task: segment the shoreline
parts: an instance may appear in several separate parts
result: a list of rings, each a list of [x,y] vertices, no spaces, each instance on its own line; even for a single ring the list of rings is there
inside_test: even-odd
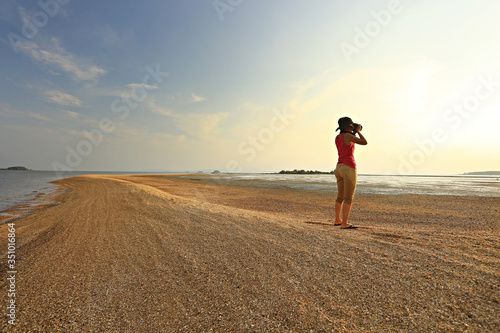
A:
[[[29,196],[33,196],[33,197],[15,204],[4,209],[0,211],[0,226],[4,224],[33,214],[40,210],[44,209],[51,206],[59,204],[58,203],[56,198],[62,195],[68,190],[60,186],[47,193],[42,192],[35,195],[31,193],[20,196],[20,197]]]
[[[138,175],[164,177],[173,177],[202,180],[216,184],[279,188],[287,188],[299,190],[328,191],[336,191],[335,179],[333,175],[326,174],[282,175],[278,173],[236,174],[220,174],[216,175],[204,173],[198,174],[178,174],[144,173],[126,173],[118,172],[109,174],[104,172],[85,174],[87,173],[71,172],[63,179],[82,175],[123,176],[129,176]],[[445,191],[430,190],[428,184],[426,190],[420,190],[413,184],[406,184],[398,185],[369,182],[370,177],[388,177],[388,175],[370,174],[359,174],[362,178],[358,180],[357,195],[369,194],[384,195],[407,195],[405,194],[472,197],[500,197],[500,182],[491,182],[482,184],[491,189],[482,193],[476,189],[470,193],[463,189],[459,192],[451,190]],[[47,180],[47,187],[42,188],[39,183],[33,189],[27,189],[29,193],[21,192],[15,197],[0,199],[0,202],[16,199],[14,203],[0,210],[0,224],[4,223],[10,212],[22,207],[23,214],[16,213],[15,216],[24,215],[30,205],[36,207],[36,201],[50,195],[54,190],[49,188],[59,179]],[[461,178],[494,180],[492,176],[446,175],[389,175],[389,177],[416,178],[422,177],[427,178]],[[322,176],[331,177],[330,181],[315,181],[300,179],[304,177]],[[259,178],[259,176],[289,176],[288,179],[271,179]],[[492,188],[499,188],[494,192]],[[22,197],[29,198],[23,201]],[[256,177],[249,179],[244,177]],[[42,193],[50,189],[46,194]],[[36,194],[32,192],[41,192]]]
[[[331,226],[335,192],[213,184],[197,180],[180,179],[170,175],[86,176],[60,179],[55,183],[69,190],[55,198],[60,203],[15,220],[18,261],[17,328],[47,331],[90,330],[160,330],[168,326],[171,330],[215,330],[219,331],[268,330],[280,331],[333,330],[341,332],[402,330],[451,331],[455,330],[492,331],[499,329],[500,229],[500,198],[403,195],[355,195],[350,221],[366,228],[348,231]],[[4,308],[0,328],[10,330]],[[0,292],[5,300],[8,287],[3,278]],[[6,238],[0,238],[0,248],[6,248]],[[5,250],[0,256],[5,260]]]

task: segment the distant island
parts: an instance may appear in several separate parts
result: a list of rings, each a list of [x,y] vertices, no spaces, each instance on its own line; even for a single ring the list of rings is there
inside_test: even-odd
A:
[[[500,171],[484,171],[480,172],[470,172],[464,173],[461,175],[500,175]]]
[[[278,173],[281,174],[334,174],[334,171],[326,172],[315,170],[299,170],[295,169],[292,171],[286,170],[282,170]]]
[[[31,171],[31,170],[23,166],[14,166],[12,167],[4,168],[0,168],[0,170],[18,170],[27,171]]]

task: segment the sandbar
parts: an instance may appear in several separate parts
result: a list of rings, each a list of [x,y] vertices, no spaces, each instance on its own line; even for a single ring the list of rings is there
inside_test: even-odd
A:
[[[65,190],[56,197],[57,202],[13,221],[16,228],[16,326],[8,324],[6,303],[9,286],[6,279],[7,225],[0,226],[1,267],[2,331],[74,331],[116,331],[159,332],[198,331],[352,332],[411,331],[500,331],[500,198],[408,195],[355,195],[350,222],[360,226],[358,230],[342,230],[332,225],[336,192],[334,183],[330,192],[249,186],[239,183],[222,183],[205,176],[139,175],[86,175],[55,181]]]

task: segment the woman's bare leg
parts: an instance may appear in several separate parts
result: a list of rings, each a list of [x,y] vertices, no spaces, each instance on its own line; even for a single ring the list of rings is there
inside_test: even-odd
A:
[[[348,204],[344,202],[343,204],[342,211],[342,217],[341,228],[346,228],[350,226],[348,223],[348,219],[350,214],[351,206],[351,204]]]
[[[338,202],[336,202],[335,207],[335,216],[336,216],[334,224],[337,225],[341,225],[342,222],[341,217],[341,213],[343,204]]]

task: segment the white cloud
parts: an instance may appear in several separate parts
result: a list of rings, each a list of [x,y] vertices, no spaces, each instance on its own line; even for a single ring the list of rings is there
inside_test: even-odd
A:
[[[200,102],[206,100],[206,98],[201,96],[196,95],[196,94],[193,93],[191,94],[192,98],[192,102]]]
[[[142,83],[130,83],[130,84],[125,85],[131,89],[138,88],[143,88],[147,90],[150,90],[159,89],[159,86],[150,85]]]
[[[111,96],[123,98],[133,98],[133,92],[142,97],[143,93],[136,88],[143,88],[147,92],[161,88],[158,86],[145,84],[143,83],[129,83],[124,86],[118,87],[100,87],[92,93],[101,96]],[[146,100],[150,98],[149,94]],[[145,101],[141,101],[142,104]]]
[[[73,96],[69,94],[56,90],[49,90],[44,93],[46,96],[46,100],[49,102],[56,104],[67,106],[75,106],[82,107],[83,105],[82,101],[76,97]]]
[[[50,46],[51,50],[43,49],[31,40],[27,42],[19,45],[20,51],[38,62],[48,65],[53,65],[70,75],[73,80],[78,81],[83,81],[96,82],[99,77],[108,72],[106,70],[95,65],[91,64],[86,61],[67,51],[61,46],[61,42],[56,38],[52,38],[51,41],[54,44]]]
[[[76,120],[81,118],[82,116],[79,114],[75,112],[66,110],[63,110],[63,113],[65,117]]]
[[[172,117],[176,114],[171,110],[165,107],[157,106],[156,101],[153,97],[149,97],[142,102],[148,109],[154,113],[165,116]]]
[[[147,99],[143,102],[151,112],[172,118],[176,127],[193,137],[198,138],[205,139],[205,140],[210,138],[212,134],[216,133],[217,127],[221,120],[225,119],[228,115],[228,113],[205,114],[189,113],[184,113],[176,112],[165,107],[158,106],[155,99],[151,97]]]
[[[228,113],[206,114],[197,114],[190,113],[186,114],[178,114],[174,115],[176,126],[191,136],[203,139],[209,139],[211,135],[216,133],[216,128],[220,121],[227,117]]]
[[[17,110],[12,108],[9,104],[5,103],[0,103],[0,108],[1,114],[11,117],[17,118],[18,117],[28,118],[32,118],[45,121],[47,121],[50,119],[45,116],[37,113],[26,111]]]

